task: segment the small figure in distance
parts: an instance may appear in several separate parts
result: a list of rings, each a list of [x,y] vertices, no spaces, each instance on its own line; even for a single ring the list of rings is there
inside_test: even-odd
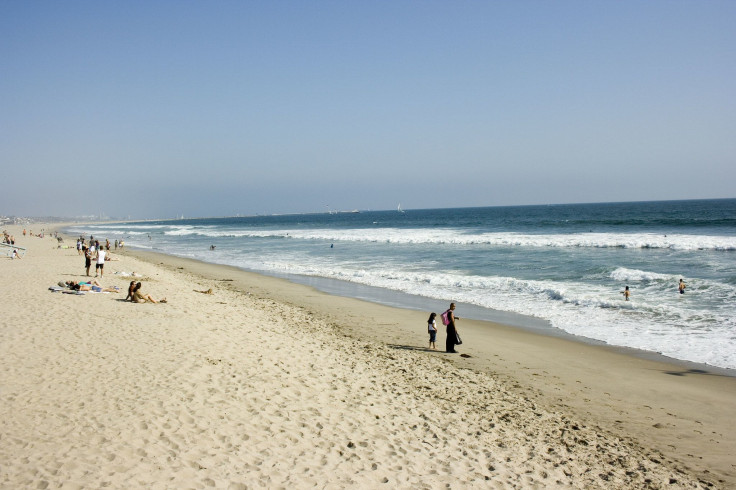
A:
[[[682,277],[679,281],[678,288],[678,290],[680,294],[684,294],[685,292],[686,285],[683,280]]]
[[[214,251],[216,247],[214,244],[210,246],[210,250],[213,251]]]
[[[630,295],[630,293],[629,286],[626,286],[624,291],[620,293],[624,295],[625,301],[629,301]]]
[[[429,317],[428,322],[429,344],[429,348],[436,351],[436,336],[437,332],[436,323],[436,313],[432,312]]]

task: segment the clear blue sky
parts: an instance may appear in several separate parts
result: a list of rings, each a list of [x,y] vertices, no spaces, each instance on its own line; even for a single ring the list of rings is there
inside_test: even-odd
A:
[[[736,1],[273,1],[145,1],[113,2],[0,1],[0,153],[3,187],[0,193],[0,214],[72,216],[90,214],[139,218],[323,211],[327,210],[411,208],[732,197],[736,191]]]

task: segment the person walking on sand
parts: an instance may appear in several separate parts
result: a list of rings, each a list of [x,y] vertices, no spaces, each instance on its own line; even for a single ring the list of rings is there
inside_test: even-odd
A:
[[[461,320],[453,314],[456,307],[455,303],[451,303],[449,308],[446,312],[446,314],[448,321],[447,327],[446,350],[447,353],[456,353],[455,346],[457,342],[457,332],[455,324],[455,320]]]
[[[429,348],[436,351],[436,336],[437,332],[436,323],[436,313],[432,312],[429,317],[428,322],[429,344]]]
[[[680,294],[684,294],[685,292],[686,285],[683,280],[682,277],[679,281],[678,288],[678,290]]]
[[[630,293],[629,286],[626,286],[624,291],[620,293],[624,295],[625,301],[629,301],[630,297]]]

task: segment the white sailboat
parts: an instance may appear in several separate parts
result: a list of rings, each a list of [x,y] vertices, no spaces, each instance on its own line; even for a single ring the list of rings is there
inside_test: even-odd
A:
[[[401,204],[399,203],[397,207],[397,211],[400,213],[404,213],[405,211],[401,209]]]

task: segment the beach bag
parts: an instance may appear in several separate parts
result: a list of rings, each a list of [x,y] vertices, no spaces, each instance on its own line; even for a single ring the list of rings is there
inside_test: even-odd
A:
[[[446,326],[447,324],[448,326],[450,322],[449,315],[449,311],[451,310],[447,310],[441,314],[442,323]]]
[[[456,337],[456,341],[455,344],[457,345],[461,345],[462,343],[462,342],[461,338],[457,332],[455,333]]]

